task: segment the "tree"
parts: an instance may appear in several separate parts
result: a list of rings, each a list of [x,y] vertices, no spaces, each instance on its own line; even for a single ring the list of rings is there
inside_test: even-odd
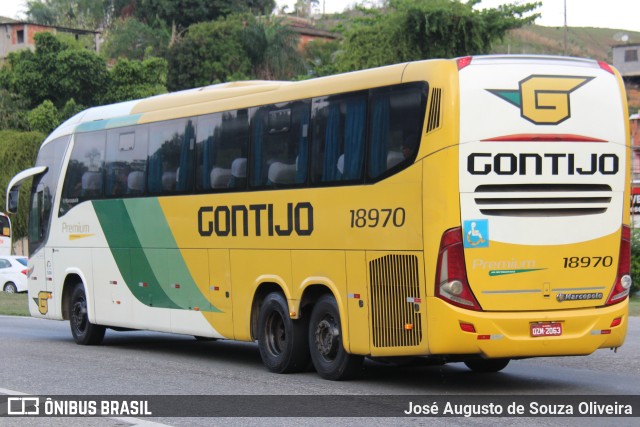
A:
[[[116,63],[110,72],[110,81],[109,88],[103,99],[104,103],[111,103],[143,98],[167,92],[166,91],[167,75],[167,61],[160,58],[150,58],[143,61],[137,61],[121,58]]]
[[[309,70],[310,77],[318,77],[330,75],[338,73],[338,70],[335,64],[335,58],[340,46],[338,40],[329,41],[317,40],[312,40],[305,45],[304,52],[304,57]]]
[[[0,129],[28,130],[27,109],[28,108],[27,103],[21,96],[5,89],[0,89]]]
[[[174,45],[169,52],[169,69],[167,86],[171,90],[177,90],[196,87],[233,80],[247,79],[251,73],[251,63],[245,51],[242,39],[242,33],[245,23],[250,18],[236,15],[210,22],[195,24],[191,26],[185,36]]]
[[[243,32],[243,39],[244,47],[252,64],[252,75],[260,79],[273,80],[287,80],[305,72],[304,59],[298,49],[298,35],[279,20],[261,20],[252,20],[246,26]]]
[[[28,0],[26,13],[28,21],[44,25],[68,27],[91,30],[107,27],[112,20],[114,8],[114,0]]]
[[[60,121],[58,111],[54,104],[50,100],[46,100],[28,113],[28,120],[30,129],[36,131],[47,134],[54,130],[59,125]]]
[[[346,71],[414,60],[489,53],[492,42],[503,37],[507,31],[533,22],[540,14],[526,15],[539,6],[539,3],[514,4],[502,5],[495,9],[487,9],[480,11],[473,9],[481,0],[471,0],[466,3],[454,0],[390,0],[385,10],[360,8],[364,15],[345,31],[343,45],[337,58],[339,70]]]
[[[38,132],[19,132],[11,130],[1,130],[0,135],[0,176],[0,200],[6,200],[6,192],[7,186],[11,178],[21,171],[33,166],[35,163],[37,153],[41,143],[45,135]],[[29,200],[30,182],[27,182],[20,187],[20,199],[24,202],[19,204],[18,213],[12,217],[13,238],[14,242],[27,235],[27,230],[29,203],[23,203]]]
[[[73,98],[82,105],[94,105],[100,102],[106,92],[109,79],[108,73],[104,59],[94,52],[86,50],[74,49],[61,51],[57,56],[55,71],[52,76],[55,89],[51,94],[51,100],[58,106],[64,105],[69,98]]]
[[[108,69],[105,60],[95,52],[62,41],[50,33],[39,33],[35,35],[36,47],[35,52],[28,50],[11,53],[0,73],[0,112],[13,106],[20,109],[0,119],[0,128],[26,128],[28,122],[24,120],[27,111],[39,107],[28,120],[34,120],[40,124],[29,127],[43,130],[52,126],[40,127],[43,112],[44,101],[48,101],[60,113],[56,124],[88,106],[92,106],[150,96],[166,92],[167,64],[164,59],[150,58],[143,61],[131,60],[123,60],[116,63],[112,70]],[[23,119],[23,125],[16,124],[17,119]]]
[[[160,27],[154,28],[134,18],[129,17],[116,20],[108,32],[104,46],[104,54],[110,58],[123,58],[143,60],[145,58],[151,56],[156,56],[161,57],[165,55],[168,47],[171,34],[171,30],[166,27]]]
[[[34,108],[46,100],[52,101],[57,108],[62,107],[69,98],[74,98],[84,105],[93,105],[104,89],[107,73],[105,61],[96,53],[77,47],[70,46],[62,42],[51,33],[43,32],[35,35],[36,51],[24,50],[12,53],[8,57],[4,72],[8,74],[5,80],[6,88],[18,94],[26,100],[29,108]]]
[[[253,14],[270,14],[275,6],[275,0],[158,0],[138,0],[135,9],[135,16],[140,20],[155,27],[158,21],[164,22],[169,27],[175,26],[179,33],[196,23],[211,21],[234,14],[249,12]]]

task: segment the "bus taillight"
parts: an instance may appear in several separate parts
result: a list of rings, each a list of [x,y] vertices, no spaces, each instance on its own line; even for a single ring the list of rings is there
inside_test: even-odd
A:
[[[460,227],[448,230],[442,236],[439,252],[437,267],[437,273],[435,287],[435,296],[459,307],[474,310],[480,311],[481,309],[470,288],[467,280],[461,229]]]
[[[630,226],[622,225],[622,232],[617,276],[615,285],[610,294],[605,305],[612,305],[623,301],[629,294],[632,282],[630,274],[630,268],[631,246],[630,242],[631,236]]]

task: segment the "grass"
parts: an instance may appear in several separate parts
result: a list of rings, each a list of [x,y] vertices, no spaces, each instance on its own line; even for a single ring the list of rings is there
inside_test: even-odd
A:
[[[640,316],[640,296],[635,296],[631,298],[629,306],[629,315],[632,316]]]
[[[4,292],[0,292],[0,315],[27,316],[29,316],[29,313],[27,301],[27,293],[21,293],[9,294]]]
[[[29,316],[27,301],[27,293],[13,294],[8,294],[0,291],[0,315]],[[629,316],[640,316],[640,296],[635,296],[631,298],[629,306]]]

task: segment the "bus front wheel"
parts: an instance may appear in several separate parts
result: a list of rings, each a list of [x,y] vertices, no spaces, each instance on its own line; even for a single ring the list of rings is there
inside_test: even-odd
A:
[[[69,308],[70,318],[69,316],[71,332],[76,343],[82,345],[97,345],[101,343],[105,334],[105,327],[93,324],[89,321],[88,315],[86,294],[82,283],[77,283],[72,292]]]
[[[363,360],[363,356],[351,355],[345,351],[341,333],[341,325],[339,312],[336,300],[332,295],[324,295],[317,302],[313,308],[310,319],[309,332],[309,343],[312,362],[316,370],[321,377],[331,380],[343,380],[353,378],[359,374]]]
[[[505,359],[479,359],[469,360],[464,362],[466,366],[474,372],[483,373],[492,373],[500,371],[506,367],[511,360],[507,358]]]
[[[260,308],[258,318],[258,343],[260,353],[263,363],[269,371],[276,373],[286,373],[299,372],[305,370],[309,364],[309,353],[307,339],[307,319],[292,320],[289,314],[288,304],[284,296],[278,292],[274,292],[267,295]]]

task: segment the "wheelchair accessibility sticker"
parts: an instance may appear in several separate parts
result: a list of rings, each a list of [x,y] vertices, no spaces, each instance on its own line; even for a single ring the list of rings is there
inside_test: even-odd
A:
[[[489,239],[488,220],[484,219],[478,219],[476,220],[468,220],[463,222],[463,232],[464,248],[481,248],[489,246]]]

